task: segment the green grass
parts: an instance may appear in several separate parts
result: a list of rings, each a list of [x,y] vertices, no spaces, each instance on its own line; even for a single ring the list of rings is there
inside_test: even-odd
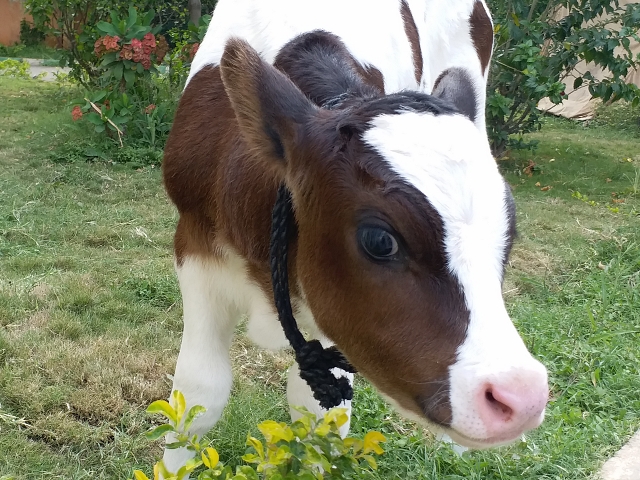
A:
[[[20,44],[12,46],[4,46],[0,45],[0,57],[25,58],[33,59],[56,60],[60,60],[61,56],[61,51],[47,46],[43,44],[35,46],[28,46]]]
[[[81,123],[72,123],[67,105],[76,92],[49,84],[0,78],[0,323],[0,476],[12,474],[19,479],[102,479],[129,478],[133,468],[150,469],[162,450],[142,435],[154,422],[143,413],[148,402],[167,396],[181,334],[181,302],[172,266],[171,245],[176,216],[162,189],[160,172],[139,160],[135,151],[120,152],[109,149]],[[500,165],[514,189],[518,210],[519,237],[508,271],[505,289],[509,310],[531,351],[549,367],[552,393],[545,423],[522,442],[493,451],[457,454],[416,425],[400,418],[363,379],[357,379],[352,433],[358,436],[371,429],[382,431],[389,439],[376,479],[589,479],[640,425],[640,216],[638,137],[632,132],[601,124],[584,127],[551,118],[542,131],[531,136],[541,141],[536,152],[512,152]],[[264,419],[287,420],[284,371],[291,361],[290,354],[256,351],[240,333],[234,345],[235,384],[231,402],[211,436],[224,461],[233,463],[244,453],[246,433]]]

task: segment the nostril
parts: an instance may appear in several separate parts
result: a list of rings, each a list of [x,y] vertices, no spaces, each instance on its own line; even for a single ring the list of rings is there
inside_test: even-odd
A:
[[[496,399],[492,391],[488,389],[485,393],[485,397],[491,409],[505,421],[509,419],[512,416],[513,412],[512,408]]]

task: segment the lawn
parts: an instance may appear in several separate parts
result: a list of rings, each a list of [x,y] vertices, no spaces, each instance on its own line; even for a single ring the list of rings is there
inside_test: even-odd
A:
[[[72,123],[67,105],[74,92],[52,84],[0,78],[0,381],[0,477],[11,474],[17,479],[125,479],[138,467],[150,472],[153,461],[161,455],[161,445],[147,441],[143,434],[154,422],[143,411],[149,402],[168,395],[181,332],[181,302],[172,264],[172,237],[177,216],[163,192],[159,167],[152,164],[158,152],[130,149],[108,150],[79,123]],[[640,135],[634,122],[621,126],[605,121],[586,127],[550,118],[541,132],[530,136],[541,142],[535,152],[512,152],[500,164],[514,190],[518,209],[519,238],[510,262],[504,288],[510,312],[531,351],[549,368],[552,392],[545,424],[517,444],[493,451],[458,454],[419,427],[395,414],[363,379],[357,379],[352,432],[356,437],[371,429],[381,430],[389,440],[374,479],[591,479],[597,470],[640,426]],[[264,419],[287,420],[284,372],[292,356],[255,350],[240,332],[233,347],[235,384],[231,403],[211,436],[224,462],[235,462],[244,452],[245,435]]]
[[[56,60],[60,60],[61,56],[61,50],[55,49],[44,45],[30,46],[19,44],[20,45],[8,46],[4,46],[0,45],[0,57],[26,58],[31,59]]]

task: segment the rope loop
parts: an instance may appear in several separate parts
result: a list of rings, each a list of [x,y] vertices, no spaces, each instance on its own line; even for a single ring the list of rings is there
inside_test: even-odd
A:
[[[279,188],[272,214],[272,226],[270,244],[270,261],[274,300],[280,322],[286,337],[293,348],[300,371],[301,378],[305,380],[312,390],[314,397],[323,409],[330,409],[353,397],[353,389],[348,379],[344,377],[336,377],[330,370],[338,368],[354,374],[356,370],[336,347],[323,348],[318,340],[307,341],[300,331],[292,311],[288,277],[288,248],[292,225],[294,218],[291,194],[283,183]]]

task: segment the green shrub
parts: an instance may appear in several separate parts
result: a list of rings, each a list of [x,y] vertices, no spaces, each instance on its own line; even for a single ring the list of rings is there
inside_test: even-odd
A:
[[[168,52],[168,42],[159,32],[160,27],[150,25],[156,15],[153,9],[141,15],[131,6],[126,16],[120,17],[117,11],[111,11],[110,21],[99,22],[96,26],[99,37],[93,42],[96,68],[100,75],[96,82],[98,88],[90,89],[83,102],[77,102],[72,111],[72,118],[77,121],[84,117],[96,132],[116,141],[122,147],[127,143],[157,150],[162,149],[169,132],[180,92],[184,86],[191,62],[206,32],[211,16],[207,15],[202,16],[198,26],[192,25],[185,31],[171,31],[176,46],[169,56],[169,68],[163,67],[164,74],[158,68]]]
[[[0,62],[0,76],[6,76],[26,79],[30,79],[30,66],[28,62],[21,60],[17,60],[9,58]]]
[[[44,41],[45,37],[45,33],[39,28],[28,22],[23,18],[20,23],[20,43],[26,46],[36,46],[40,44]]]
[[[115,9],[119,15],[125,16],[130,6],[140,11],[155,9],[154,25],[162,25],[163,31],[186,29],[189,17],[188,2],[181,0],[168,0],[161,2],[154,0],[136,0],[132,2],[114,2],[110,0],[24,0],[25,11],[32,16],[34,27],[43,32],[59,39],[60,44],[65,44],[68,48],[60,52],[61,56],[61,66],[68,66],[71,70],[70,76],[86,87],[94,87],[100,73],[94,62],[93,43],[99,36],[96,26],[101,22],[108,20],[111,10]],[[211,13],[215,5],[215,0],[201,0],[203,12]]]
[[[247,452],[242,458],[246,465],[237,466],[235,470],[220,463],[218,452],[196,436],[191,436],[189,430],[195,419],[206,411],[203,406],[194,406],[187,413],[185,399],[181,392],[174,390],[170,403],[164,400],[155,401],[148,407],[147,412],[164,416],[169,422],[154,428],[147,433],[148,439],[157,440],[169,434],[175,435],[176,440],[166,445],[167,448],[188,448],[196,455],[176,472],[169,472],[161,461],[154,465],[154,479],[159,479],[161,474],[165,480],[180,480],[191,474],[197,474],[198,480],[295,480],[331,480],[360,478],[372,469],[378,469],[373,453],[380,455],[383,451],[379,444],[387,440],[381,433],[374,431],[368,432],[362,440],[349,437],[342,439],[338,429],[348,421],[346,410],[339,408],[332,409],[320,419],[305,409],[298,409],[303,417],[289,425],[272,421],[263,422],[257,426],[264,438],[264,442],[250,435],[247,436]],[[137,480],[149,480],[141,470],[136,470],[133,477]]]
[[[570,82],[573,88],[588,88],[593,98],[601,98],[606,102],[624,99],[636,105],[640,100],[640,90],[634,85],[624,83],[629,70],[638,64],[630,49],[630,41],[637,38],[637,32],[640,27],[640,3],[631,3],[622,8],[617,1],[601,0],[533,0],[489,0],[489,4],[493,12],[496,38],[494,55],[489,78],[487,105],[487,126],[494,154],[499,157],[506,149],[532,147],[531,143],[524,141],[522,134],[541,129],[542,112],[537,110],[537,103],[547,96],[553,103],[560,103],[565,97],[566,84]],[[594,78],[589,72],[576,76],[575,66],[582,61],[610,71],[612,77],[601,80]],[[560,7],[567,7],[566,13],[559,17]]]
[[[115,9],[111,11],[110,22],[103,21],[98,23],[96,27],[100,35],[94,42],[94,52],[99,73],[98,88],[90,91],[84,99],[84,103],[76,105],[72,111],[73,120],[78,120],[84,116],[87,122],[91,123],[96,133],[104,133],[110,138],[116,139],[123,146],[123,137],[127,137],[151,148],[161,148],[170,127],[175,102],[162,97],[162,88],[160,84],[158,66],[167,54],[169,48],[166,39],[162,35],[158,35],[159,27],[152,27],[151,23],[155,15],[153,9],[141,15],[131,6],[126,17],[120,17]]]
[[[201,15],[197,26],[191,23],[184,29],[173,29],[168,32],[171,41],[175,46],[171,53],[169,61],[169,81],[173,88],[178,92],[182,91],[191,66],[191,63],[203,40],[211,20],[211,15]]]

